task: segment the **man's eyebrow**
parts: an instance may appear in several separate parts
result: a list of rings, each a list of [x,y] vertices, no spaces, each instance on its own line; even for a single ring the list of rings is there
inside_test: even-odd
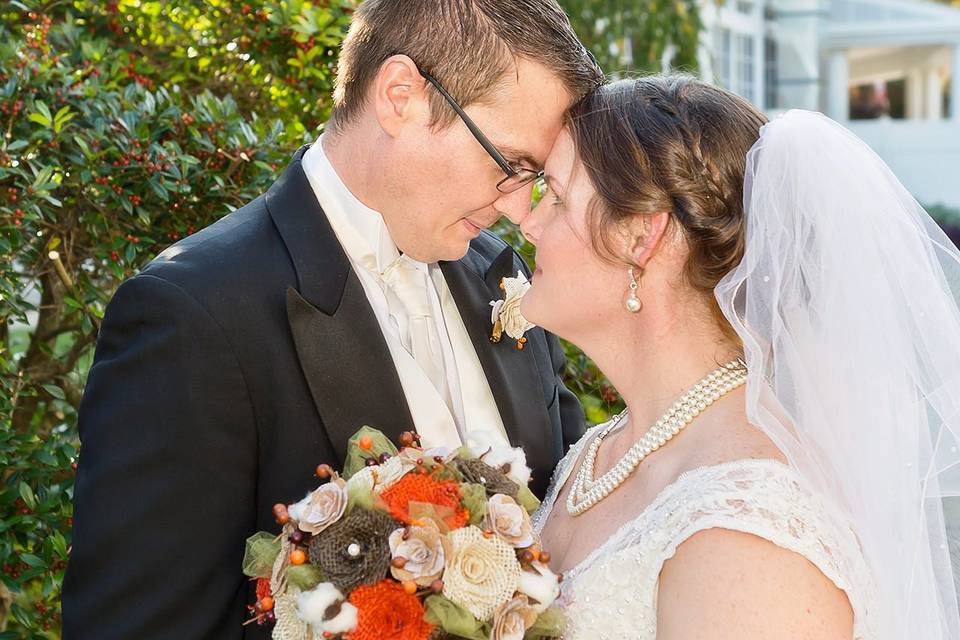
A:
[[[533,157],[529,152],[523,151],[508,145],[497,145],[495,142],[494,145],[504,157],[515,162],[525,166],[528,168],[539,169],[543,166],[542,162]]]

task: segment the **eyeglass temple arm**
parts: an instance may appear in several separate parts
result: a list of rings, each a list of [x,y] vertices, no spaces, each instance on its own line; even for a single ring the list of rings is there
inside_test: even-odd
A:
[[[426,71],[419,69],[421,75],[431,83],[460,117],[477,140],[508,176],[512,176],[517,173],[510,164],[485,136],[459,105],[442,86],[441,84]]]

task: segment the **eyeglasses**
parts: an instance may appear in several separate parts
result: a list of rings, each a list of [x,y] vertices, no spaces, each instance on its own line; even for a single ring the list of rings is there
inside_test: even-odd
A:
[[[419,69],[421,75],[437,89],[451,107],[463,121],[473,136],[493,159],[506,175],[496,186],[498,191],[505,194],[512,192],[543,177],[544,171],[523,167],[513,167],[481,131],[458,103],[443,87],[434,77],[424,70]]]

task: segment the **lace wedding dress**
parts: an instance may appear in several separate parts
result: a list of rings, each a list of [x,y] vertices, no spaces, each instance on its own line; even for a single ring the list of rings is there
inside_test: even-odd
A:
[[[805,557],[847,594],[854,612],[854,639],[875,638],[871,613],[874,599],[871,578],[854,535],[824,499],[807,489],[801,477],[785,464],[775,460],[747,459],[698,468],[685,473],[656,496],[653,502],[571,570],[564,572],[559,601],[568,617],[566,640],[655,638],[659,575],[665,561],[671,558],[680,544],[700,530],[722,528],[753,534]],[[535,531],[539,534],[587,442],[602,429],[592,429],[572,447],[556,469],[551,488],[533,519]]]

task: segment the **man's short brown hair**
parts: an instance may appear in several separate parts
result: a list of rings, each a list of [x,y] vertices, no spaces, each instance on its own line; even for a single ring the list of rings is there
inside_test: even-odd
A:
[[[480,102],[504,79],[517,58],[525,58],[543,65],[559,77],[575,101],[599,85],[603,80],[601,70],[574,33],[566,15],[555,0],[367,0],[357,9],[340,55],[331,123],[335,128],[345,125],[362,110],[370,86],[384,61],[395,54],[406,54],[422,69],[433,75],[462,106]],[[434,126],[447,126],[456,116],[437,91],[431,92],[431,112]]]

